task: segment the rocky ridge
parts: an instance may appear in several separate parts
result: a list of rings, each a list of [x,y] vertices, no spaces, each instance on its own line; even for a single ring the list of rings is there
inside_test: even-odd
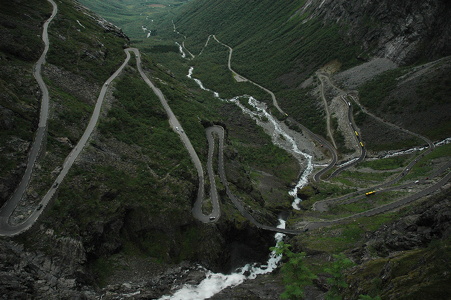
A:
[[[308,0],[296,14],[301,15],[307,13],[309,17],[304,22],[314,18],[319,18],[327,22],[337,23],[346,26],[345,37],[351,42],[359,44],[363,42],[362,47],[362,52],[369,52],[370,57],[373,56],[387,58],[398,64],[408,64],[423,59],[436,59],[451,53],[451,47],[449,43],[451,36],[451,22],[449,18],[451,7],[449,1],[439,0],[429,0],[418,2],[405,0],[385,1],[372,1],[368,0],[351,2],[344,0]]]

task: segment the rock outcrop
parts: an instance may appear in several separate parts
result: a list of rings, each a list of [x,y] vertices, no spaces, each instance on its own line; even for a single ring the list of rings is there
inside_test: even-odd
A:
[[[411,1],[406,0],[384,1],[375,1],[365,0],[361,1],[331,0],[308,0],[296,14],[309,14],[308,20],[312,18],[319,18],[327,22],[338,23],[346,28],[345,35],[350,43],[362,44],[362,52],[368,52],[372,56],[387,58],[399,64],[411,63],[419,59],[435,59],[451,54],[451,46],[449,42],[451,38],[451,21],[449,17],[451,13],[451,5],[449,1],[441,0]]]

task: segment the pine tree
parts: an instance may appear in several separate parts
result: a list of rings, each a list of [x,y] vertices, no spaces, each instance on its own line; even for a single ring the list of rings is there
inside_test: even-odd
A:
[[[332,286],[326,295],[326,300],[340,300],[343,298],[339,295],[341,288],[347,287],[347,284],[345,280],[344,271],[345,270],[354,265],[354,263],[343,254],[342,254],[332,256],[336,259],[330,268],[326,268],[323,270],[333,276],[326,281]]]
[[[279,242],[276,247],[271,248],[271,250],[276,251],[277,254],[284,255],[288,260],[282,265],[281,270],[283,276],[283,280],[285,287],[285,291],[281,295],[281,299],[303,299],[304,295],[304,286],[311,284],[313,279],[317,278],[304,263],[304,259],[307,254],[303,252],[295,253],[290,250],[291,245],[281,242]]]

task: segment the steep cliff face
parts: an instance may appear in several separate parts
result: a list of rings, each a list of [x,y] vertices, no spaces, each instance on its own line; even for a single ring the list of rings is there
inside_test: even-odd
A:
[[[420,61],[429,61],[451,54],[451,22],[448,17],[451,12],[451,7],[448,1],[438,0],[416,1],[345,1],[323,0],[291,1],[282,5],[269,1],[234,1],[230,4],[215,0],[193,1],[185,6],[184,10],[174,18],[178,30],[187,36],[186,44],[194,49],[203,47],[208,34],[215,34],[234,48],[234,65],[236,69],[276,90],[287,87],[296,87],[321,66],[336,58],[346,68],[357,65],[374,57],[388,58],[398,64],[409,64]]]
[[[451,5],[449,1],[441,0],[411,1],[402,0],[390,1],[360,1],[308,0],[295,15],[308,14],[306,21],[316,17],[328,22],[338,23],[345,26],[344,35],[349,42],[360,44],[363,52],[368,52],[370,56],[386,57],[400,64],[412,63],[417,60],[432,60],[451,54],[451,46],[449,42],[451,38],[451,21],[449,17],[451,10]]]
[[[449,189],[414,208],[411,213],[390,224],[385,225],[375,232],[367,234],[367,239],[363,245],[352,250],[351,255],[359,265],[348,273],[348,279],[349,287],[345,289],[345,295],[351,299],[357,298],[359,294],[373,293],[377,289],[379,295],[384,299],[448,299],[450,290],[447,280],[449,282],[449,256],[451,251],[449,242],[451,235],[450,225],[451,221],[450,200],[449,202],[450,193]]]

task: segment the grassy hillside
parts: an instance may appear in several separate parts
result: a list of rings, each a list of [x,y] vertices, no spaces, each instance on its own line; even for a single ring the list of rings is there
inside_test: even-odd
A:
[[[178,31],[187,36],[186,46],[193,49],[193,54],[198,52],[209,34],[216,34],[220,40],[234,48],[234,66],[238,72],[260,83],[277,92],[282,89],[295,88],[315,70],[329,61],[337,59],[346,67],[357,63],[356,57],[358,49],[344,41],[344,27],[314,19],[305,23],[307,15],[299,16],[295,15],[305,1],[291,1],[282,5],[267,0],[263,1],[235,1],[231,3],[220,1],[209,0],[205,1],[194,1],[184,6],[183,11],[174,18]]]
[[[172,13],[172,11],[190,0],[155,0],[151,1],[131,0],[122,1],[120,0],[105,1],[99,0],[80,0],[79,2],[87,7],[123,29],[131,39],[135,41],[148,39],[148,35],[153,39],[157,37],[160,25],[163,20],[162,17]]]
[[[0,181],[4,183],[1,188],[0,205],[4,203],[7,196],[21,175],[17,165],[26,159],[29,140],[32,140],[38,117],[39,101],[36,96],[38,86],[32,74],[33,65],[38,59],[44,45],[40,40],[40,22],[50,16],[51,6],[45,2],[37,0],[27,2],[22,6],[15,2],[11,3],[0,2],[0,31],[2,37],[0,41],[0,87],[2,91],[0,95],[0,174]],[[29,13],[31,20],[24,20],[23,12]]]
[[[197,193],[197,174],[185,148],[176,134],[170,129],[166,114],[152,90],[143,82],[136,69],[136,60],[132,58],[122,74],[110,85],[98,126],[90,141],[59,188],[58,193],[40,220],[38,228],[54,232],[56,237],[70,237],[81,241],[83,254],[88,258],[86,264],[101,281],[120,269],[113,267],[116,254],[134,258],[143,257],[158,264],[175,263],[185,260],[201,261],[219,269],[227,258],[221,245],[226,241],[217,228],[202,226],[195,221],[191,214],[192,203]],[[58,14],[49,26],[50,47],[43,73],[50,95],[50,115],[45,153],[36,168],[22,209],[34,209],[57,175],[60,167],[84,131],[103,83],[125,60],[123,48],[128,46],[129,40],[112,26],[105,27],[100,20],[71,0],[58,1]],[[229,170],[235,174],[232,184],[248,203],[264,217],[273,221],[276,209],[290,205],[285,187],[298,176],[298,164],[289,154],[271,144],[270,139],[250,118],[244,118],[234,105],[220,102],[183,81],[178,81],[172,72],[143,53],[143,69],[165,95],[203,162],[206,163],[207,145],[204,127],[218,123],[235,132],[227,136],[226,147]],[[1,11],[3,18],[0,28],[4,37],[0,44],[0,84],[5,91],[0,98],[1,128],[1,203],[7,200],[21,178],[29,144],[33,137],[38,119],[40,92],[32,75],[33,65],[44,48],[38,37],[42,31],[42,23],[50,16],[51,7],[43,0],[35,0],[23,6],[7,7]],[[259,181],[251,178],[249,174],[263,171],[279,176],[274,191],[281,201],[272,207],[264,209]],[[65,255],[53,249],[49,240],[39,238],[46,234],[38,231],[19,239],[33,249],[38,248],[53,255]],[[230,203],[225,203],[226,211],[222,215],[226,227],[247,226],[245,221]],[[23,24],[22,13],[28,13],[33,20]],[[257,149],[238,156],[236,149]],[[243,131],[253,133],[250,139]]]
[[[451,121],[449,118],[449,112],[451,108],[451,99],[449,96],[451,93],[451,58],[447,57],[435,62],[421,65],[401,68],[386,72],[360,87],[359,92],[363,104],[379,115],[383,116],[388,120],[395,123],[399,122],[405,127],[415,132],[425,135],[434,140],[443,139],[451,136]]]

